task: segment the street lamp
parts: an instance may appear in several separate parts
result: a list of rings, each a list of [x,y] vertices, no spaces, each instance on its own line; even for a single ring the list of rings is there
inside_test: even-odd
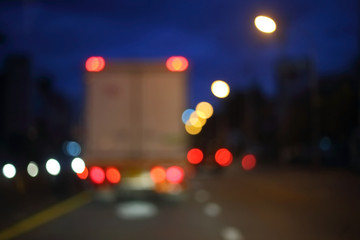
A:
[[[211,90],[214,95],[219,98],[225,98],[229,95],[230,89],[228,84],[224,81],[220,80],[217,80],[213,82],[211,86]]]
[[[275,21],[271,18],[266,16],[257,16],[254,21],[254,23],[258,30],[265,33],[273,33],[276,29],[276,25]]]
[[[311,111],[313,128],[312,132],[313,150],[313,157],[312,155],[314,165],[318,165],[320,162],[320,157],[317,148],[317,143],[320,134],[319,129],[319,116],[317,112],[319,107],[318,85],[318,81],[316,73],[314,67],[313,67],[309,69],[310,71],[310,95]],[[254,21],[255,26],[258,30],[267,34],[273,33],[276,29],[276,25],[275,21],[271,18],[266,16],[257,16]],[[313,51],[311,55],[313,55],[315,51]]]
[[[227,118],[226,113],[222,114],[219,114],[216,118],[216,137],[218,142],[223,142],[223,141],[226,137],[226,136],[228,129],[228,122]],[[217,80],[212,83],[211,87],[211,91],[213,95],[219,98],[225,98],[229,95],[230,91],[230,88],[228,84],[224,81],[220,80]]]

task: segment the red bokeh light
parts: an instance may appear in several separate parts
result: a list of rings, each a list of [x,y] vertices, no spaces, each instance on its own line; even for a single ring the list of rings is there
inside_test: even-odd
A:
[[[242,166],[244,170],[253,170],[251,169],[255,168],[256,164],[256,160],[255,156],[251,154],[248,154],[244,156],[242,160]]]
[[[184,172],[182,168],[178,166],[171,166],[173,167],[169,167],[166,171],[166,177],[168,181],[168,182],[173,183],[181,183],[183,180],[184,176]]]
[[[185,57],[181,56],[173,56],[169,58],[168,58],[166,62],[166,66],[168,69],[169,70],[175,72],[180,72],[185,71],[188,67],[188,61]]]
[[[155,183],[161,183],[165,181],[166,179],[166,172],[164,168],[160,166],[156,166],[152,168],[150,172],[150,175],[152,179]]]
[[[187,154],[187,158],[190,163],[193,164],[199,164],[203,159],[203,153],[200,149],[196,148],[192,148],[194,149],[189,150]]]
[[[121,177],[120,173],[117,169],[113,167],[110,167],[106,169],[106,179],[111,183],[115,184],[120,182]]]
[[[85,167],[84,171],[81,173],[77,173],[77,175],[80,179],[85,180],[88,176],[88,169]]]
[[[215,160],[219,165],[224,167],[229,166],[232,162],[233,158],[232,154],[228,149],[224,148],[223,148],[217,151],[215,155]]]
[[[105,66],[105,61],[103,57],[95,56],[88,58],[85,64],[85,67],[87,71],[92,72],[99,72],[103,70]]]
[[[95,167],[97,166],[90,168],[90,178],[92,182],[96,184],[100,184],[104,182],[105,178],[105,174],[103,169],[99,167]]]

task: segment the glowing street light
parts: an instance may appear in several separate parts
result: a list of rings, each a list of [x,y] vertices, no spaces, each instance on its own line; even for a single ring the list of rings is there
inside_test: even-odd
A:
[[[58,161],[54,159],[49,159],[46,163],[46,169],[48,172],[50,174],[54,176],[58,175],[60,173],[61,167]]]
[[[217,80],[213,82],[211,86],[211,90],[214,95],[219,98],[224,98],[228,96],[230,91],[229,85],[224,81],[220,80]]]
[[[30,176],[32,177],[36,177],[38,175],[39,171],[38,165],[34,162],[30,162],[27,167],[27,171]]]
[[[173,56],[169,58],[168,58],[166,62],[166,66],[168,69],[169,70],[173,72],[181,72],[185,71],[188,67],[189,64],[187,59],[185,57],[181,56]]]
[[[257,16],[255,19],[254,23],[257,29],[261,31],[261,32],[268,33],[273,33],[276,29],[276,24],[274,20],[268,17],[264,16]]]
[[[5,166],[4,164],[2,171],[3,171],[3,175],[7,178],[10,179],[14,177],[15,177],[16,173],[16,169],[14,165],[10,164],[6,164]]]
[[[85,162],[80,158],[74,158],[71,163],[71,167],[74,172],[78,174],[82,174],[80,173],[84,172],[85,168]]]
[[[92,72],[99,72],[103,70],[105,66],[105,61],[103,57],[98,56],[95,56],[88,58],[85,63],[85,67],[87,71]]]

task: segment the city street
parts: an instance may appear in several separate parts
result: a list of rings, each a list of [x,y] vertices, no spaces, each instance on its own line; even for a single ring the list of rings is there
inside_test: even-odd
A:
[[[260,168],[248,172],[242,171],[239,164],[235,162],[232,166],[217,174],[201,173],[191,181],[190,188],[183,200],[178,202],[149,200],[120,201],[105,195],[95,195],[89,192],[81,193],[59,203],[53,207],[50,200],[44,201],[45,210],[36,217],[30,214],[25,226],[33,225],[32,229],[24,230],[15,224],[12,230],[14,239],[210,239],[245,239],[249,240],[264,239],[270,240],[289,239],[355,239],[359,239],[360,233],[358,226],[360,222],[360,176],[344,170],[322,170]],[[11,226],[0,230],[0,239],[9,230]],[[20,215],[15,212],[11,215]]]

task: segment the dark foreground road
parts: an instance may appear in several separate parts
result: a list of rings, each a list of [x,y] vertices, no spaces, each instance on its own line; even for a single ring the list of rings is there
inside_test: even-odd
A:
[[[186,239],[273,240],[289,240],[304,239],[311,240],[360,239],[360,177],[347,171],[337,170],[271,169],[265,168],[247,172],[243,171],[235,164],[221,174],[215,175],[204,174],[197,177],[192,181],[192,186],[185,200],[178,204],[158,201],[136,202],[113,201],[110,197],[107,201],[101,201],[90,194],[81,194],[55,205],[27,218],[19,224],[7,227],[0,231],[0,238],[11,231],[15,239],[152,239],[156,240],[167,239]]]

